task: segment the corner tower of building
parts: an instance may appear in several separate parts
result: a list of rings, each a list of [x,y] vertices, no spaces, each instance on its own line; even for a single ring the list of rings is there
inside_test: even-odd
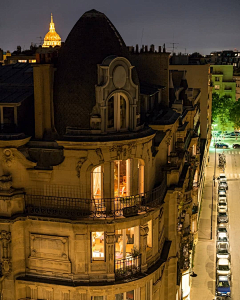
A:
[[[93,109],[96,104],[96,97],[95,86],[98,82],[98,65],[101,65],[105,58],[111,56],[124,57],[128,59],[129,55],[128,50],[122,38],[110,20],[102,13],[95,10],[90,10],[82,15],[71,31],[67,38],[64,46],[61,51],[58,64],[55,78],[54,95],[55,125],[57,130],[60,135],[65,134],[67,127],[75,127],[83,129],[89,129],[91,116]],[[137,76],[133,69],[134,84],[138,84]]]

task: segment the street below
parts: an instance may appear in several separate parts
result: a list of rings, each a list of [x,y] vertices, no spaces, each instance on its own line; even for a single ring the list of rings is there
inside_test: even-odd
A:
[[[203,195],[199,228],[199,240],[196,247],[193,270],[198,276],[192,279],[191,300],[208,300],[215,299],[216,269],[216,239],[217,217],[217,200],[218,183],[216,179],[214,188],[213,184],[213,180],[215,165],[215,156],[216,158],[216,178],[224,171],[218,167],[218,158],[220,153],[224,153],[226,156],[226,165],[225,172],[228,182],[228,213],[229,217],[228,228],[231,257],[232,283],[231,287],[232,293],[231,300],[238,300],[240,293],[240,286],[239,282],[240,266],[239,262],[240,256],[240,185],[240,149],[233,149],[232,144],[237,143],[236,139],[228,139],[221,142],[229,145],[229,149],[216,149],[216,154],[212,143],[210,148],[209,157],[210,159],[209,164],[206,170],[206,180]],[[213,210],[212,241],[211,238],[211,220],[212,198],[213,193]]]

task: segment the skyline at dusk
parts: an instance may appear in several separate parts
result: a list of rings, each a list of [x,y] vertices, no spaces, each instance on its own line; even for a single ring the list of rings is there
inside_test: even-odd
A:
[[[62,0],[56,1],[44,1],[36,3],[33,7],[30,1],[26,0],[21,5],[21,9],[17,6],[13,0],[3,4],[0,14],[1,19],[0,26],[1,47],[4,51],[8,50],[12,51],[16,50],[17,46],[21,45],[23,49],[28,49],[31,44],[40,44],[41,38],[43,39],[48,30],[51,12],[52,11],[56,29],[63,41],[65,41],[71,29],[81,16],[85,12],[91,9],[95,9],[104,13],[114,24],[128,46],[145,44],[146,45],[154,44],[156,46],[166,44],[167,51],[172,52],[172,43],[176,43],[175,48],[175,52],[192,53],[196,51],[202,54],[208,54],[212,51],[235,49],[240,50],[240,46],[238,30],[240,23],[237,13],[240,5],[237,0],[232,0],[228,2],[222,0],[209,2],[204,0],[200,3],[194,3],[188,0],[180,1],[172,0],[167,3],[163,3],[156,1],[147,2],[142,0],[138,1],[112,1],[106,0],[101,2],[94,0],[82,3],[72,0],[67,2]]]

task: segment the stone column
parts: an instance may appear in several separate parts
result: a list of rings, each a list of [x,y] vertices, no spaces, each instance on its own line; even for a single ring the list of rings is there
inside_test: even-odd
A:
[[[149,230],[148,225],[146,224],[141,226],[140,227],[140,252],[142,256],[141,259],[141,270],[142,272],[146,272],[147,270],[146,253],[147,249],[147,237]]]
[[[107,271],[107,275],[108,281],[114,281],[115,279],[115,272],[114,274],[115,268],[115,259],[114,255],[115,253],[114,249],[115,245],[115,232],[106,232],[106,253]]]

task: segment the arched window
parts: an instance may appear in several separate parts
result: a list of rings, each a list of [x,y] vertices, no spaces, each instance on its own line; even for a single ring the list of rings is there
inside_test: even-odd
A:
[[[94,168],[92,172],[92,198],[97,199],[99,199],[103,197],[102,192],[103,191],[102,184],[102,168],[103,167],[99,166],[95,168]]]
[[[129,104],[128,100],[124,94],[120,93],[116,93],[108,100],[107,111],[107,126],[108,130],[117,130],[115,131],[127,130],[129,125]]]

